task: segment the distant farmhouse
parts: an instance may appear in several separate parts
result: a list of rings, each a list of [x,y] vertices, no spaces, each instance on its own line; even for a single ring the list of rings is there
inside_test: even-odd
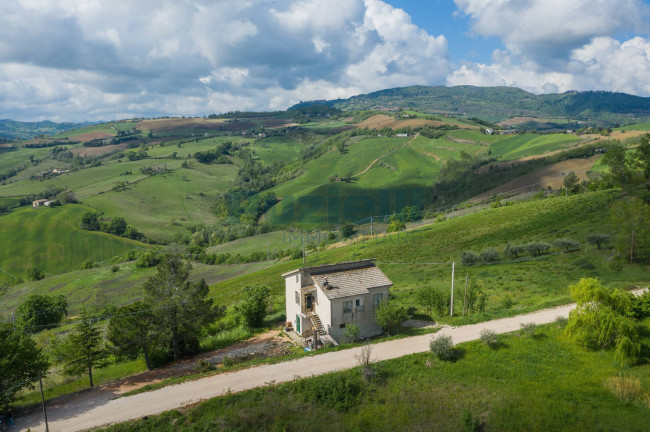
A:
[[[42,206],[48,206],[50,202],[48,199],[41,199],[37,200],[34,200],[32,204],[34,208]]]
[[[408,137],[408,133],[398,133],[394,136],[399,137]]]
[[[493,135],[494,133],[494,129],[490,128],[486,128],[485,131],[485,133],[489,135]]]
[[[312,338],[316,330],[320,339],[326,340],[330,338],[339,343],[342,339],[346,324],[354,323],[360,327],[360,337],[364,338],[380,335],[383,329],[375,321],[375,312],[377,307],[383,300],[387,300],[392,283],[374,263],[372,258],[364,260],[312,267],[301,268],[281,275],[285,278],[286,310],[287,321],[291,323],[294,331],[303,339]]]

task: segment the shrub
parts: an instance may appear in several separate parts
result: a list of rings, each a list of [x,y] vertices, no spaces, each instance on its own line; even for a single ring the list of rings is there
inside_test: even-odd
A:
[[[543,242],[539,242],[535,241],[537,242],[531,242],[529,243],[525,246],[528,253],[534,256],[539,256],[545,253],[547,253],[551,246],[549,243]]]
[[[498,339],[497,335],[493,330],[487,329],[483,329],[480,334],[480,340],[490,348],[494,349],[498,347]]]
[[[265,286],[261,286],[257,287],[244,287],[244,299],[235,306],[234,309],[240,320],[247,326],[251,328],[258,328],[263,326],[267,308],[269,301],[269,296],[270,290]]]
[[[82,263],[81,268],[82,269],[91,269],[96,267],[96,265],[94,261],[90,260],[86,260]]]
[[[453,345],[453,341],[451,336],[440,335],[431,339],[430,348],[433,353],[437,357],[441,360],[445,361],[449,361],[454,359],[456,354]]]
[[[402,324],[407,318],[407,312],[405,308],[394,302],[390,302],[384,299],[378,306],[376,310],[375,320],[389,335],[398,332]]]
[[[505,309],[510,309],[514,304],[514,302],[510,295],[506,295],[501,301],[501,306]]]
[[[345,325],[345,330],[343,334],[343,336],[346,340],[350,342],[354,342],[358,340],[360,335],[360,328],[357,324],[351,323],[349,323]]]
[[[522,323],[520,324],[521,330],[521,334],[524,335],[528,335],[530,336],[535,334],[537,327],[537,325],[533,322],[530,322],[526,323]]]
[[[557,316],[554,321],[555,325],[562,329],[565,328],[568,322],[568,318],[567,318],[563,316]]]
[[[223,356],[222,363],[224,367],[228,367],[232,366],[236,363],[234,357],[229,355]]]
[[[114,273],[119,271],[120,269],[120,268],[117,264],[113,264],[111,267],[111,271]]]
[[[16,308],[16,313],[18,325],[30,333],[34,333],[49,328],[55,327],[63,318],[67,313],[67,308],[68,304],[65,296],[61,295],[51,296],[36,294],[32,294],[22,303]]]
[[[575,240],[567,238],[555,240],[554,245],[558,250],[565,252],[571,252],[579,250],[581,246],[579,242]]]
[[[505,248],[503,254],[507,257],[511,259],[515,259],[525,252],[525,247],[521,245],[517,245],[509,243],[508,243]]]
[[[362,393],[364,385],[359,376],[348,373],[339,373],[335,374],[329,374],[298,381],[295,389],[306,399],[318,405],[322,404],[330,407],[339,412],[345,412],[357,404]]]
[[[28,276],[30,280],[36,281],[41,280],[45,278],[45,274],[44,273],[40,268],[34,267],[28,271]]]
[[[94,212],[88,212],[83,215],[81,222],[81,227],[86,230],[95,231],[99,231],[101,227],[98,214]]]
[[[474,252],[470,251],[463,251],[461,255],[461,260],[464,265],[473,265],[479,262],[481,260],[480,259],[479,255]]]
[[[500,257],[499,253],[496,249],[492,248],[486,248],[481,252],[480,257],[483,262],[489,263],[497,261]]]
[[[148,251],[143,253],[137,258],[136,263],[136,267],[141,268],[147,268],[155,266],[159,264],[161,260],[161,255],[156,251]]]
[[[197,363],[197,368],[200,373],[206,373],[211,372],[217,370],[217,366],[209,362],[208,360],[204,359],[200,359]]]
[[[461,422],[462,420],[462,432],[475,432],[479,430],[480,422],[478,418],[473,416],[470,411],[463,411]]]

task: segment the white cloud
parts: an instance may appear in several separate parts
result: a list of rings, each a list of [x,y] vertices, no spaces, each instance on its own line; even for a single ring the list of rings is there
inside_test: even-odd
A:
[[[648,7],[640,0],[454,0],[460,11],[471,19],[472,29],[476,34],[484,36],[496,36],[502,39],[507,49],[512,53],[535,61],[540,64],[547,64],[559,59],[565,59],[571,51],[584,45],[596,37],[611,35],[619,31],[647,31]]]
[[[175,2],[154,0],[101,0],[72,2],[65,0],[17,0],[0,3],[0,117],[81,120],[164,114],[196,115],[240,109],[282,109],[300,100],[347,96],[394,86],[442,83],[448,73],[447,42],[444,36],[433,36],[413,24],[407,14],[378,0],[241,0],[179,0]]]

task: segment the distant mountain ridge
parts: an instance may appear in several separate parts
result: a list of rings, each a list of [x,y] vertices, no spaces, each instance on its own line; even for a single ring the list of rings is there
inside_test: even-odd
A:
[[[621,93],[598,91],[589,91],[583,92],[571,91],[559,94],[550,94],[536,95],[515,87],[435,86],[412,86],[382,90],[345,99],[312,101],[297,103],[291,109],[317,104],[323,104],[344,110],[387,109],[403,108],[431,112],[441,111],[461,115],[480,117],[492,121],[515,116],[564,117],[582,120],[598,120],[602,122],[624,124],[650,119],[650,98]]]
[[[93,122],[76,123],[68,122],[57,123],[48,120],[35,122],[25,122],[6,119],[0,120],[0,138],[9,140],[28,139],[43,135],[53,135],[82,127],[93,124]]]

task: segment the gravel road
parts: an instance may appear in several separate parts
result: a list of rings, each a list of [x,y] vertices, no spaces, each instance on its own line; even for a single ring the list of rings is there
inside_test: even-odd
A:
[[[355,367],[357,363],[355,357],[361,348],[351,349],[311,356],[272,365],[264,365],[230,373],[219,374],[213,376],[127,397],[109,400],[104,399],[90,400],[81,405],[59,407],[48,410],[49,428],[51,432],[69,432],[95,428],[103,425],[131,420],[192,404],[207,399],[223,395],[230,391],[236,392],[280,382],[290,381],[297,377],[307,377]],[[457,327],[446,327],[436,334],[451,335],[455,344],[479,339],[482,329],[490,329],[497,333],[513,332],[520,329],[520,324],[533,322],[539,325],[552,322],[559,316],[567,317],[576,304],[572,304],[523,315],[489,321],[477,324]],[[373,344],[372,357],[375,361],[392,359],[407,355],[428,351],[432,335],[424,335]],[[40,420],[39,412],[28,417],[18,419],[17,423],[21,430],[44,431],[44,424]]]

